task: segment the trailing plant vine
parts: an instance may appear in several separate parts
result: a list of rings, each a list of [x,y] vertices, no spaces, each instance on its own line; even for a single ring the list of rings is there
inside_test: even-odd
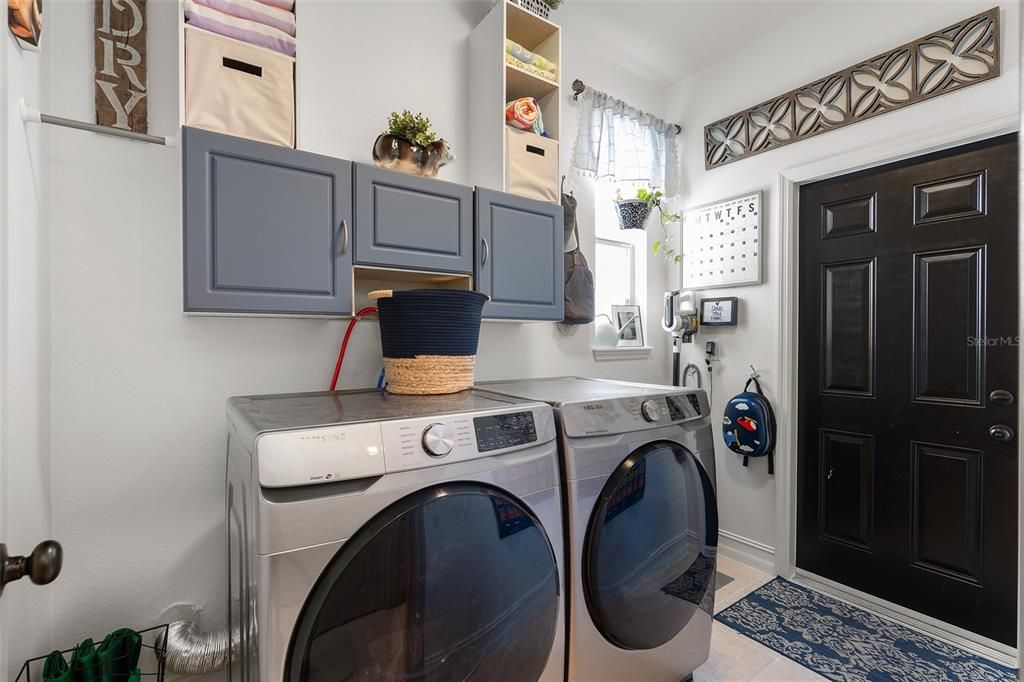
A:
[[[678,263],[681,259],[681,254],[677,252],[674,241],[675,237],[670,233],[669,224],[679,223],[682,219],[681,213],[672,213],[665,209],[662,203],[664,195],[660,190],[655,189],[639,188],[637,192],[637,199],[645,202],[649,205],[659,210],[659,215],[664,237],[655,241],[652,246],[653,254],[662,256],[668,263]]]

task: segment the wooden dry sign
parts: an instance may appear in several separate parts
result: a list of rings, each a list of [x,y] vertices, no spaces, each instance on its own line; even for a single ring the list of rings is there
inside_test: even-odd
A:
[[[95,0],[94,26],[95,88],[96,120],[98,124],[148,134],[146,35],[146,0]]]

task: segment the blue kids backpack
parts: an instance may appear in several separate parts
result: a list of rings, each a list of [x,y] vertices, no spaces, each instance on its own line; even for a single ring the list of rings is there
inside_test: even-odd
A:
[[[729,449],[743,456],[743,465],[748,466],[749,457],[768,457],[768,473],[774,475],[774,454],[776,433],[776,424],[772,406],[763,393],[756,376],[751,376],[746,383],[743,392],[730,399],[725,407],[723,419],[723,438]],[[748,391],[752,381],[757,392]]]

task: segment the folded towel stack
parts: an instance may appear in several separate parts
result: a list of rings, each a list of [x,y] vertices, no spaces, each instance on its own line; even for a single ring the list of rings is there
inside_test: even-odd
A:
[[[294,0],[184,0],[186,22],[199,28],[251,44],[270,49],[292,57],[296,55],[296,26],[294,10]]]
[[[506,125],[526,131],[533,132],[539,135],[545,135],[545,130],[541,111],[535,99],[531,97],[523,97],[507,103],[505,109],[505,119]]]
[[[506,62],[547,80],[558,82],[558,72],[557,65],[544,57],[527,50],[519,44],[510,39],[506,39]]]

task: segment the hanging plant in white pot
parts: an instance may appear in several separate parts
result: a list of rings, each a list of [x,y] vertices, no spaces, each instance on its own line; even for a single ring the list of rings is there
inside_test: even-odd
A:
[[[551,9],[555,9],[561,4],[563,0],[514,0],[515,3],[523,7],[529,11],[544,18],[548,18]]]

